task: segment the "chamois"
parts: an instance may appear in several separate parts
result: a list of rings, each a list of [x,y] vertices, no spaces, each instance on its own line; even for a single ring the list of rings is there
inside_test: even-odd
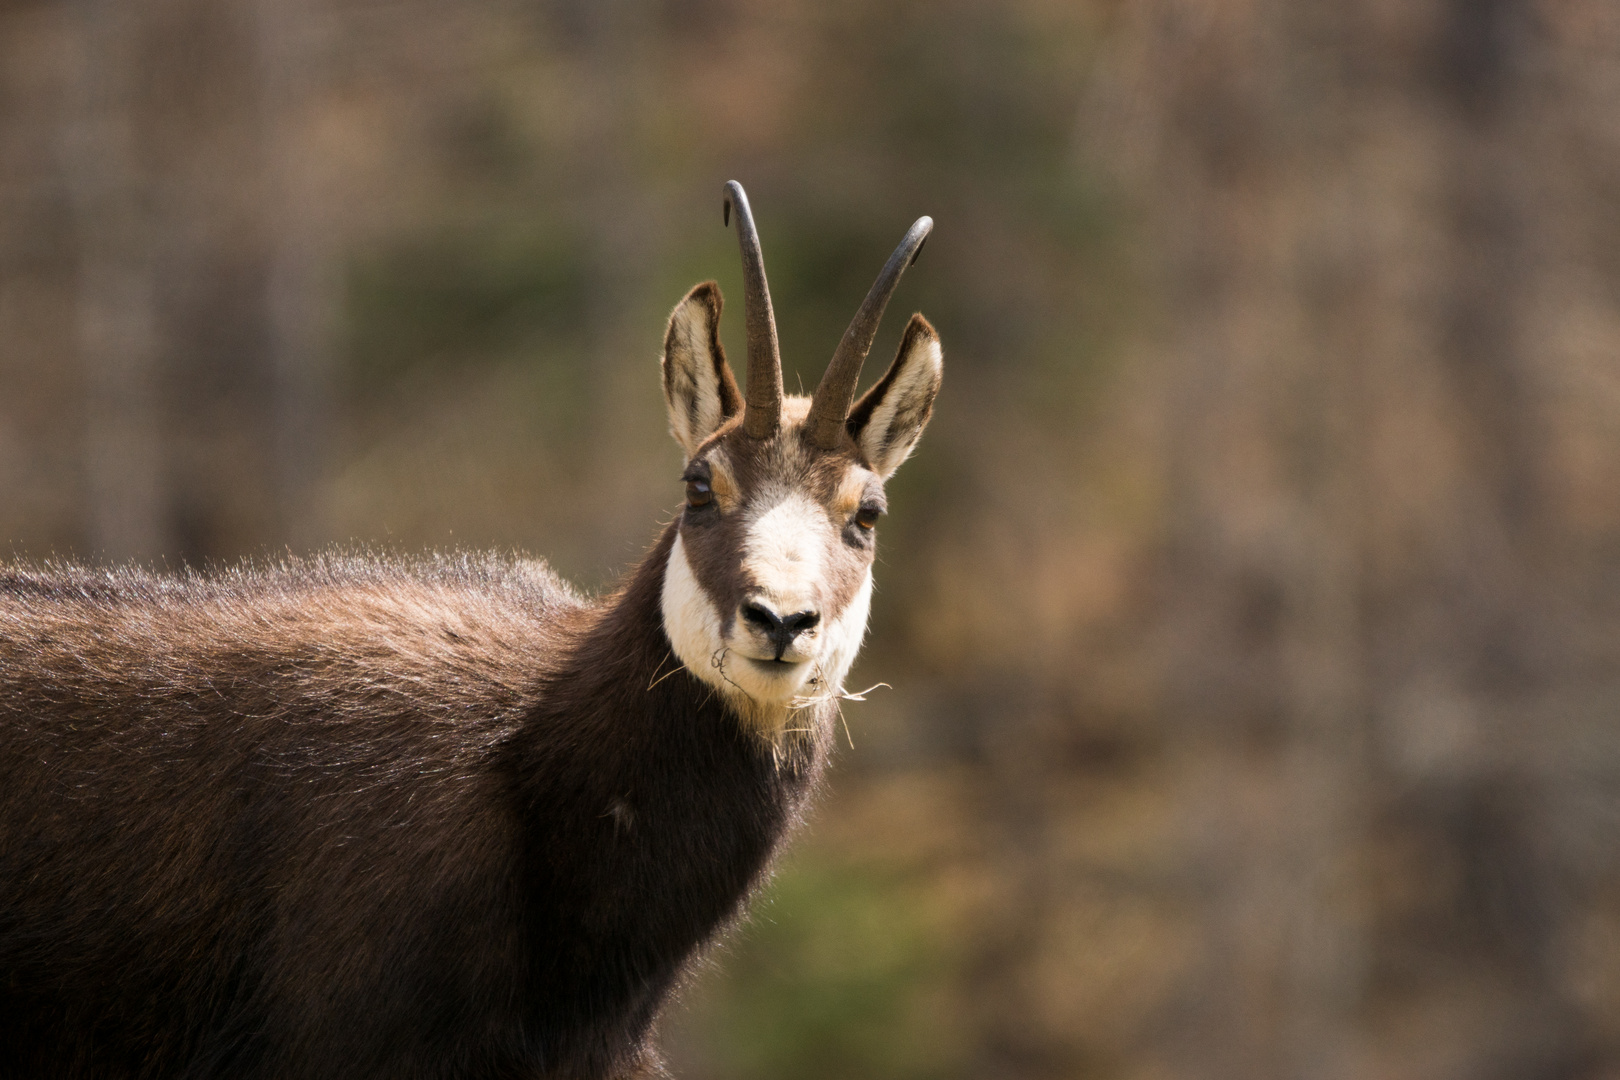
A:
[[[695,953],[737,916],[824,771],[842,682],[864,635],[883,483],[915,446],[943,375],[938,335],[913,315],[891,368],[857,403],[854,388],[884,306],[933,224],[919,218],[877,278],[811,399],[784,396],[775,327],[757,233],[742,187],[726,185],[745,266],[748,368],[745,400],[719,345],[720,292],[712,281],[693,287],[669,317],[661,366],[670,427],[684,454],[685,506],[615,593],[582,599],[540,562],[466,554],[408,559],[334,555],[212,574],[161,575],[58,564],[0,567],[0,1078],[311,1080],[315,1078],[621,1078],[666,1076],[650,1034],[659,1010]]]

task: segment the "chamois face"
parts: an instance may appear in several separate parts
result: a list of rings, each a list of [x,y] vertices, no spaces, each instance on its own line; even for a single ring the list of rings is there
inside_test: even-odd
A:
[[[817,446],[804,425],[809,398],[785,398],[778,432],[763,440],[750,437],[739,422],[743,403],[718,341],[721,295],[712,282],[694,288],[671,315],[662,370],[672,432],[686,454],[684,506],[665,576],[662,617],[674,652],[685,668],[729,697],[744,717],[771,726],[797,701],[837,693],[865,632],[878,519],[885,509],[883,482],[909,454],[929,416],[943,370],[939,340],[925,319],[914,315],[890,372],[852,409],[841,444],[830,450]]]

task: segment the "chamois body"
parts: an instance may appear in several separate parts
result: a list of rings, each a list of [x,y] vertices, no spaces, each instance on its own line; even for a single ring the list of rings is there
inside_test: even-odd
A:
[[[804,709],[784,753],[743,728],[711,688],[675,668],[656,616],[672,528],[622,592],[595,606],[582,602],[541,565],[467,559],[393,564],[358,558],[191,581],[65,569],[0,576],[0,1076],[436,1077],[529,1075],[606,1076],[625,1070],[684,960],[737,910],[825,761],[829,705]]]
[[[745,403],[719,345],[720,293],[711,281],[695,287],[670,315],[661,368],[671,430],[685,455],[686,506],[614,594],[581,599],[539,562],[470,555],[402,560],[355,554],[183,577],[62,565],[0,568],[0,1080],[625,1080],[666,1076],[650,1040],[655,1016],[695,953],[735,916],[801,812],[825,765],[836,702],[866,625],[883,482],[910,452],[928,418],[943,368],[936,334],[914,315],[890,371],[857,403],[853,388],[884,303],[931,225],[921,218],[884,268],[812,399],[784,397],[759,244],[741,187],[730,183],[748,287],[749,395]]]

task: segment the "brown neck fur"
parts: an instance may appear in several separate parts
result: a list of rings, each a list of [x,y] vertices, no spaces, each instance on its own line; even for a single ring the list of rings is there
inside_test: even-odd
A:
[[[660,625],[662,579],[676,530],[672,524],[620,592],[604,602],[563,664],[548,676],[546,692],[518,739],[517,783],[525,793],[525,820],[532,831],[528,851],[546,853],[547,861],[529,866],[530,885],[554,925],[568,925],[584,949],[570,956],[555,953],[540,982],[561,988],[596,982],[599,993],[625,994],[626,1016],[649,1019],[693,950],[736,916],[821,774],[831,740],[831,708],[822,705],[774,746],[744,725],[716,691],[679,668]],[[561,995],[550,1003],[562,1013],[582,1006]],[[601,970],[622,972],[618,986],[602,985]],[[567,742],[556,737],[563,724],[571,730]],[[558,849],[563,836],[573,845],[565,854]]]

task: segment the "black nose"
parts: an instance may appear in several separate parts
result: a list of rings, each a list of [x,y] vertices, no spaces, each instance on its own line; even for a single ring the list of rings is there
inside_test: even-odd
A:
[[[749,602],[742,605],[742,614],[745,620],[765,634],[775,647],[775,659],[779,659],[799,634],[816,626],[819,621],[819,613],[812,611],[804,611],[782,618],[759,603]]]

